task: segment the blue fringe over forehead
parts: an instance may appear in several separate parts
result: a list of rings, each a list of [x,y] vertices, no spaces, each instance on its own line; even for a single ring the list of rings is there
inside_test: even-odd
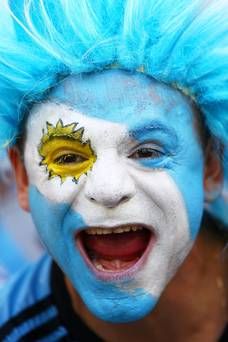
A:
[[[179,89],[193,99],[204,115],[205,121],[211,133],[223,143],[228,142],[228,11],[227,0],[80,0],[0,0],[0,141],[0,146],[6,146],[14,143],[19,131],[20,125],[31,104],[44,98],[44,94],[62,78],[72,74],[102,70],[114,64],[125,70],[141,70],[156,79]]]

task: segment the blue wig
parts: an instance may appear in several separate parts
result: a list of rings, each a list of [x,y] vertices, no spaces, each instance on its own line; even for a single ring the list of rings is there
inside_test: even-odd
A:
[[[71,74],[96,71],[115,66],[131,71],[140,70],[156,79],[179,89],[193,99],[203,114],[205,122],[211,134],[226,144],[228,140],[228,21],[227,0],[142,0],[4,0],[0,0],[1,13],[0,20],[0,146],[6,146],[15,143],[24,117],[34,102],[43,100],[49,90],[65,77]]]

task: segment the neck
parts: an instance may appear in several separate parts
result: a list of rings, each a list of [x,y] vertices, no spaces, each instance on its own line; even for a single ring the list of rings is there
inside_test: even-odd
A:
[[[227,321],[227,312],[224,279],[225,270],[227,270],[227,260],[225,268],[225,262],[221,260],[221,252],[224,246],[224,242],[219,239],[206,229],[202,229],[194,246],[188,257],[182,265],[178,272],[169,284],[161,297],[157,306],[148,316],[139,321],[126,324],[113,324],[102,321],[95,317],[89,312],[72,286],[70,282],[66,279],[66,284],[73,303],[74,310],[97,335],[101,337],[104,341],[115,342],[123,342],[130,340],[133,342],[144,341],[142,342],[156,341],[160,342],[167,341],[167,335],[172,340],[179,342],[200,342],[204,341],[211,342],[217,341],[224,329]]]

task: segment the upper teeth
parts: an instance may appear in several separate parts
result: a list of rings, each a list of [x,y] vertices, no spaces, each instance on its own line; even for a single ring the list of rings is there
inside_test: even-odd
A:
[[[92,235],[96,235],[96,234],[100,235],[104,234],[119,233],[127,232],[132,231],[142,230],[143,228],[144,227],[128,226],[127,227],[109,228],[90,228],[86,230],[86,233]]]

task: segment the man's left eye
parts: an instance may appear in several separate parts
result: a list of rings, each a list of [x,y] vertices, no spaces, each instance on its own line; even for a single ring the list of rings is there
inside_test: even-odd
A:
[[[65,154],[58,157],[54,160],[54,163],[59,165],[68,164],[81,163],[87,160],[86,158],[78,154],[68,153],[70,154]]]
[[[159,158],[165,154],[161,151],[157,149],[153,148],[146,147],[142,147],[140,148],[139,148],[130,155],[129,158],[136,159],[141,159],[154,158]]]

